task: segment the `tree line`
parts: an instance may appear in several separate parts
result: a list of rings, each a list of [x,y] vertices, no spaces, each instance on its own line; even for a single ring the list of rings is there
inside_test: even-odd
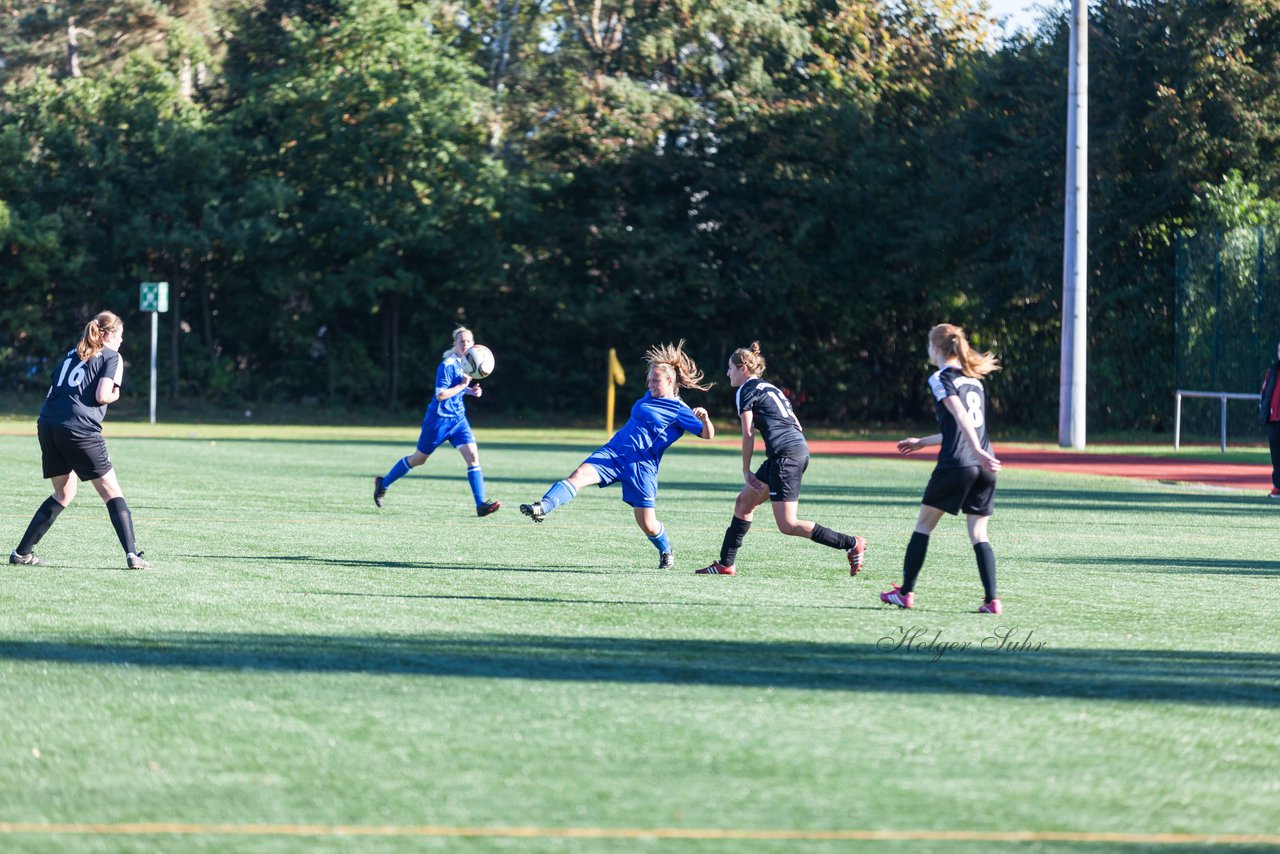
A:
[[[1043,18],[1037,31],[1004,38],[981,6],[964,0],[188,0],[91,0],[33,3],[0,0],[0,377],[36,388],[89,313],[109,306],[132,324],[134,363],[140,363],[137,282],[168,280],[171,310],[162,316],[161,391],[174,399],[408,406],[423,401],[453,325],[464,322],[499,355],[486,402],[495,412],[577,415],[599,409],[607,349],[615,346],[634,373],[648,344],[680,338],[713,377],[732,349],[760,339],[775,382],[787,388],[804,419],[852,427],[927,417],[931,405],[922,389],[926,329],[939,320],[960,324],[1007,365],[989,384],[992,415],[1001,426],[1050,430],[1057,421],[1068,32],[1065,19]],[[1173,382],[1176,235],[1276,217],[1280,9],[1257,0],[1103,0],[1090,8],[1089,419],[1096,429],[1167,428]]]

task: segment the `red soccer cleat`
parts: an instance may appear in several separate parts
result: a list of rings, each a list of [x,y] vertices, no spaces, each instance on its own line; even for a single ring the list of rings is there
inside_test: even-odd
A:
[[[720,575],[736,575],[736,570],[733,565],[727,566],[723,566],[718,561],[714,561],[710,565],[695,571],[695,574]]]
[[[860,536],[855,536],[855,545],[846,551],[850,567],[850,576],[856,576],[863,567],[867,545],[866,539]]]
[[[891,604],[903,609],[910,609],[914,607],[914,592],[909,592],[903,595],[900,591],[900,585],[893,584],[891,590],[880,593],[880,598],[883,603],[887,604]]]

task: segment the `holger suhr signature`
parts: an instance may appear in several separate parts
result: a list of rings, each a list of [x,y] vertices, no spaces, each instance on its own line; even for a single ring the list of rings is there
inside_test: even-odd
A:
[[[1013,626],[996,626],[989,635],[977,641],[964,641],[944,640],[942,629],[934,630],[920,626],[901,626],[878,640],[876,646],[880,651],[907,651],[931,655],[931,661],[937,662],[950,652],[961,652],[977,649],[988,652],[1009,653],[1035,652],[1045,648],[1046,642],[1033,640],[1034,630],[1025,631]]]

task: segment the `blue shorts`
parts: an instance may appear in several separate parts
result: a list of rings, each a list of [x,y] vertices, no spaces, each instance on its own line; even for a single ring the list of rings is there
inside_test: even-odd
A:
[[[602,447],[583,461],[596,469],[600,477],[598,486],[604,487],[620,481],[622,488],[622,500],[632,507],[651,508],[655,506],[657,491],[657,481],[658,465],[653,461],[637,461],[621,456],[608,447]]]
[[[465,417],[442,419],[429,416],[423,421],[420,436],[416,447],[419,452],[425,455],[429,455],[447,440],[455,447],[474,444],[475,440],[468,421]]]

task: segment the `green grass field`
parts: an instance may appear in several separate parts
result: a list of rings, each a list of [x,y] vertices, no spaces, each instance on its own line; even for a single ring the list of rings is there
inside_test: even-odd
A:
[[[981,591],[962,520],[946,519],[935,535],[912,613],[880,606],[876,594],[897,580],[928,464],[817,456],[807,473],[801,515],[871,540],[866,571],[850,579],[842,553],[778,534],[764,510],[740,554],[738,578],[691,575],[716,555],[738,483],[737,450],[682,440],[664,460],[659,505],[681,564],[664,573],[616,489],[589,490],[538,527],[517,512],[601,442],[600,433],[479,432],[489,491],[507,506],[493,518],[475,518],[459,455],[446,449],[391,489],[385,509],[372,507],[370,479],[411,449],[417,430],[110,424],[107,437],[153,571],[127,572],[102,503],[87,485],[38,548],[53,567],[4,567],[0,639],[0,850],[11,851],[938,851],[1139,851],[1206,847],[1209,836],[1246,835],[1230,851],[1280,848],[1280,553],[1275,546],[1279,508],[1252,494],[1005,469],[992,526],[1006,615],[975,615]],[[9,550],[48,491],[28,424],[8,423],[0,437],[1,539]],[[998,626],[1027,647],[993,650]],[[916,648],[887,648],[918,629]]]

